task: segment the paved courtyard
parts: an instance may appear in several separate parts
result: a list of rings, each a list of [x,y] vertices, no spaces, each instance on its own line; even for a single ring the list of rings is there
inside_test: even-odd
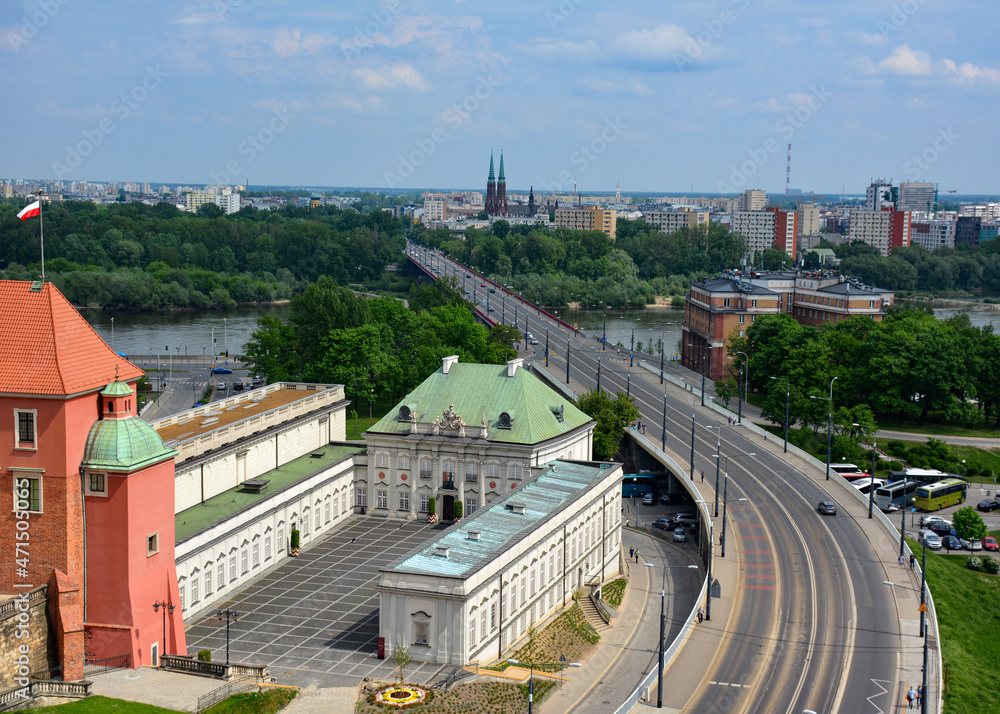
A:
[[[255,580],[220,608],[234,608],[240,613],[239,621],[230,625],[230,662],[265,663],[279,683],[307,686],[330,687],[357,685],[365,676],[390,680],[395,664],[389,651],[384,661],[376,658],[378,627],[378,570],[422,544],[439,529],[420,522],[357,517],[295,558],[289,558],[281,566]],[[226,661],[226,621],[219,622],[214,616],[204,616],[187,628],[187,649],[192,654],[203,648],[211,649],[213,661]],[[439,664],[413,663],[406,670],[407,681],[429,682],[446,667]]]

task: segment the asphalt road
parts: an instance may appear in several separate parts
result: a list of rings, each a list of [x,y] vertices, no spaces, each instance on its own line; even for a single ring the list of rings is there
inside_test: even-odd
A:
[[[703,680],[684,711],[697,712],[757,711],[762,712],[883,712],[891,708],[890,693],[895,692],[900,645],[898,617],[890,590],[871,572],[880,559],[858,525],[847,516],[822,517],[815,511],[816,502],[831,497],[785,461],[754,444],[708,409],[690,406],[677,388],[648,381],[648,373],[635,366],[629,378],[626,363],[617,361],[617,352],[601,351],[599,342],[572,339],[571,374],[576,380],[594,387],[600,358],[602,387],[614,391],[630,390],[647,426],[647,436],[659,439],[665,400],[667,447],[686,457],[690,452],[692,410],[695,414],[695,472],[714,473],[717,453],[724,454],[722,468],[730,474],[727,547],[739,547],[745,570],[742,591],[737,594],[730,630],[711,663],[698,663]],[[533,333],[542,343],[534,349],[535,359],[544,359],[544,336],[547,327],[556,356],[548,356],[554,370],[565,370],[567,331],[533,312],[518,308],[518,326]],[[477,302],[485,306],[484,281],[473,274]],[[452,274],[451,265],[445,261],[436,275]],[[717,451],[716,430],[703,427],[721,427],[721,452]],[[464,270],[457,269],[460,285]]]

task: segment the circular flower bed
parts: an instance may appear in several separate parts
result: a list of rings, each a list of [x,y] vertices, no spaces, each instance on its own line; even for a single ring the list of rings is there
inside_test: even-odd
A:
[[[395,708],[403,708],[420,705],[429,702],[431,697],[430,691],[421,687],[413,685],[398,686],[392,685],[375,692],[371,699],[372,703],[383,706]]]

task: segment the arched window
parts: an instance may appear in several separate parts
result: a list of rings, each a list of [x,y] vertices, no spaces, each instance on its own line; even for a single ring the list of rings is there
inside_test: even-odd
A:
[[[522,470],[520,464],[511,464],[509,467],[509,478],[513,480],[517,480],[521,479]]]
[[[398,470],[409,471],[410,469],[410,459],[408,455],[403,454],[399,456],[398,463]]]

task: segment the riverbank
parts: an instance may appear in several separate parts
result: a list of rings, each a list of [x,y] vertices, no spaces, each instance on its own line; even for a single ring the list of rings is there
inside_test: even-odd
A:
[[[1000,303],[985,303],[981,301],[972,299],[964,300],[953,298],[923,297],[898,297],[896,302],[906,303],[910,303],[918,305],[928,305],[932,307],[977,309],[989,311],[1000,311]]]

